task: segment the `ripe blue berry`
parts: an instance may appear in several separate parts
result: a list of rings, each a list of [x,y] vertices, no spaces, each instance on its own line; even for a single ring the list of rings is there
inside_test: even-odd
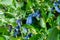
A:
[[[56,5],[55,9],[59,14],[60,12],[60,10]]]
[[[60,0],[58,0],[59,5],[60,4]]]
[[[19,19],[15,22],[17,23],[20,28],[21,26],[21,20]]]
[[[14,31],[14,35],[12,36],[17,37],[18,31],[18,29],[15,29]]]
[[[28,29],[26,28],[24,28],[24,32],[28,32]]]
[[[25,40],[28,40],[29,38],[29,36],[27,36],[26,35]]]
[[[55,9],[59,14],[60,12],[60,7],[59,9],[60,1],[54,3]]]
[[[33,17],[38,17],[39,19],[40,15],[40,11],[38,9],[33,15]]]
[[[32,34],[31,32],[29,35],[28,33],[29,39],[32,35]]]
[[[20,26],[16,26],[16,29],[20,29]]]
[[[32,17],[30,15],[27,19],[26,24],[32,24]]]
[[[29,33],[26,37],[25,35],[25,39],[28,40],[32,35],[32,33]]]
[[[22,32],[25,36],[28,32],[28,28],[22,28]]]
[[[12,36],[16,37],[21,35],[20,26],[19,25],[15,27],[14,31],[14,35]]]

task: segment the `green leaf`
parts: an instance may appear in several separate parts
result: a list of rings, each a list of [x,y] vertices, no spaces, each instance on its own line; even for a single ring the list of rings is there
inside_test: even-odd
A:
[[[12,2],[14,7],[16,7],[16,0],[13,0]]]
[[[2,0],[0,3],[6,5],[12,5],[12,0]]]
[[[57,25],[60,26],[60,16],[58,16],[57,19]]]
[[[8,13],[4,13],[4,16],[7,18],[14,18],[14,16],[12,14]]]
[[[5,40],[5,38],[1,36],[0,35],[0,40]]]
[[[39,34],[37,34],[35,35],[28,40],[39,40],[37,39],[41,38],[41,35]],[[40,39],[40,40],[41,40],[42,39]]]
[[[7,27],[6,29],[3,25],[1,28],[0,26],[0,31],[1,35],[5,35],[3,34],[8,35],[8,32]]]
[[[52,28],[49,30],[49,32],[47,40],[57,40],[58,34],[59,31],[58,31],[56,27]]]
[[[44,19],[42,18],[40,18],[40,24],[42,28],[46,28],[46,24]]]
[[[36,26],[28,25],[23,25],[23,27],[28,28],[30,31],[31,32],[34,34],[37,34],[38,29],[36,28],[34,27]]]

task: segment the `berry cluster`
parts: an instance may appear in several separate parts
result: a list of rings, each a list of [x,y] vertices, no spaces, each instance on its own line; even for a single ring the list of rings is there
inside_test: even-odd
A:
[[[21,32],[22,21],[23,20],[19,19],[16,21],[17,25],[16,28],[15,26],[13,33],[14,31],[13,36],[16,37],[22,35],[23,32],[26,33],[28,34],[23,38],[25,39],[29,39],[32,35],[32,33],[28,33],[28,28],[24,28],[24,26],[22,31]],[[26,21],[26,24],[33,24],[34,21],[36,17],[40,18],[40,13],[38,9],[35,13],[29,15]],[[13,28],[11,27],[13,26],[9,25],[9,32],[11,32]]]

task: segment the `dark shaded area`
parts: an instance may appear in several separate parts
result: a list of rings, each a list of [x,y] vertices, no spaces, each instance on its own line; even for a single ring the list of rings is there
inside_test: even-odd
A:
[[[14,18],[14,16],[8,13],[4,13],[4,16],[7,18]]]
[[[22,24],[26,24],[26,19],[22,18]]]
[[[22,10],[26,10],[27,1],[25,0],[23,2],[23,7],[21,7]]]
[[[17,35],[18,37],[21,36],[21,32],[22,31],[18,30],[19,33]]]
[[[47,30],[52,27],[50,25],[48,22],[47,22],[46,24]]]
[[[0,4],[0,9],[4,9],[4,11],[8,11],[8,8],[4,5]]]

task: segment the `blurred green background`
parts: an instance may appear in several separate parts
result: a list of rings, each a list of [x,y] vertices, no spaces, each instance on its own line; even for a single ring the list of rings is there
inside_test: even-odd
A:
[[[53,3],[59,1],[57,0],[0,0],[0,40],[25,40],[24,37],[23,32],[21,36],[17,37],[16,38],[12,36],[13,34],[13,29],[11,33],[8,32],[8,26],[6,25],[12,25],[14,29],[17,25],[16,22],[16,20],[20,19],[24,20],[23,21],[27,19],[27,18],[30,14],[35,13],[33,12],[39,9],[41,11],[40,15],[41,13],[41,17],[39,19],[38,17],[36,23],[38,24],[34,25],[36,24],[29,25],[22,23],[22,28],[24,28],[24,27],[29,29],[29,32],[33,33],[33,36],[27,40],[60,40],[60,13],[56,12],[56,10],[55,10],[52,12],[51,8],[55,7],[53,5]],[[38,21],[38,22],[37,23],[37,21]]]

